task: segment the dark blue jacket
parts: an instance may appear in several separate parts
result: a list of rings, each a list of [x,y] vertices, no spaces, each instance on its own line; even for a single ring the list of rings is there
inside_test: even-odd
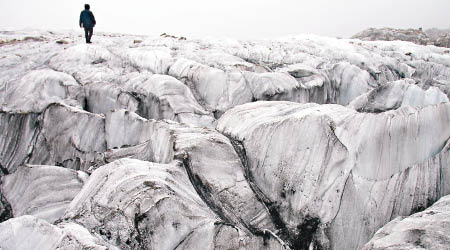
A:
[[[81,26],[83,23],[83,27],[86,28],[93,28],[96,24],[96,22],[93,13],[89,10],[83,10],[80,15],[79,25]]]

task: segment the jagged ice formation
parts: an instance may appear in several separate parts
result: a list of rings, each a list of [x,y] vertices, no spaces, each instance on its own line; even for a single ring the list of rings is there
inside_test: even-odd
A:
[[[77,249],[350,249],[378,249],[397,244],[408,247],[409,238],[435,248],[450,243],[445,237],[433,243],[434,235],[445,222],[442,218],[450,209],[444,198],[431,209],[433,217],[410,215],[423,210],[450,193],[450,52],[445,48],[418,45],[408,42],[365,41],[303,35],[270,40],[239,41],[231,39],[179,39],[173,36],[149,37],[103,33],[96,34],[91,45],[84,44],[81,35],[74,32],[2,31],[0,47],[0,249]],[[406,240],[391,241],[399,234]],[[428,230],[430,222],[438,224]]]

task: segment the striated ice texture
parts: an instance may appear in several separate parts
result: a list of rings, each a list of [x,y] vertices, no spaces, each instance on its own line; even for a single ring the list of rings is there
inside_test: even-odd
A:
[[[20,167],[15,173],[6,176],[2,178],[2,184],[1,189],[4,196],[11,206],[13,214],[16,217],[23,215],[32,215],[36,217],[52,223],[61,218],[69,204],[82,188],[85,181],[88,177],[87,173],[53,166],[39,166],[28,165]]]
[[[381,228],[375,235],[363,248],[364,250],[385,249],[397,249],[401,250],[414,249],[449,249],[450,234],[449,230],[450,208],[450,196],[445,196],[438,201],[432,206],[422,212],[414,214],[408,217],[398,217]]]
[[[269,40],[199,39],[183,39],[168,35],[152,37],[105,33],[95,33],[92,44],[84,44],[82,34],[71,31],[0,31],[0,249],[270,249],[407,249],[417,246],[433,249],[445,249],[450,243],[445,236],[447,198],[440,198],[450,194],[450,54],[448,49],[402,41],[368,41],[301,35]]]

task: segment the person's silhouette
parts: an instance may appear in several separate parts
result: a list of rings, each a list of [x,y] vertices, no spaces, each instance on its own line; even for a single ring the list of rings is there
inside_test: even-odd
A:
[[[91,43],[91,39],[93,32],[93,28],[96,24],[96,21],[93,14],[90,10],[90,8],[89,4],[84,4],[85,10],[82,11],[80,15],[79,25],[84,28],[85,32],[86,43]]]

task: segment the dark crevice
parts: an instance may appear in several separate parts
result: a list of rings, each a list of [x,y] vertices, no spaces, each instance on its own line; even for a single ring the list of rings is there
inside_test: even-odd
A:
[[[211,110],[211,108],[208,108],[208,106],[205,100],[202,98],[200,93],[198,92],[194,82],[185,77],[181,77],[183,78],[177,78],[177,80],[178,80],[186,85],[190,90],[194,97],[194,98],[199,105],[206,111],[208,112],[209,111],[213,112],[216,110]]]
[[[305,249],[303,250],[309,249],[309,247],[313,241],[314,240],[314,236],[320,224],[321,223],[319,218],[312,217],[308,216],[306,216],[303,221],[303,223],[297,226],[297,233],[296,231],[292,238],[291,237],[292,243],[292,247],[295,249]],[[316,249],[320,248],[320,244],[314,244],[314,248]]]
[[[31,143],[28,147],[30,150],[27,155],[22,164],[29,163],[31,158],[32,158],[34,151],[42,130],[43,124],[43,115],[40,115],[38,118],[37,116],[34,125],[34,131]],[[45,111],[46,110],[42,111],[45,112]]]
[[[319,218],[308,216],[310,215],[305,216],[302,223],[293,229],[287,227],[279,212],[279,205],[275,202],[271,201],[262,191],[255,182],[252,174],[250,170],[246,151],[243,143],[227,135],[240,159],[244,170],[245,177],[250,187],[259,201],[265,205],[278,232],[277,234],[280,239],[286,242],[292,250],[308,250],[314,240],[314,249],[321,249],[320,245],[315,242],[315,235],[321,223]],[[260,234],[260,236],[267,237],[266,233]]]
[[[225,113],[222,111],[216,110],[212,112],[214,117],[216,120],[220,119],[220,117]]]
[[[193,172],[191,163],[188,154],[185,154],[182,159],[184,167],[185,168],[191,183],[194,188],[199,196],[214,213],[219,217],[220,221],[215,222],[215,225],[224,225],[232,227],[238,230],[233,219],[228,218],[226,214],[227,214],[223,207],[220,206],[220,204],[216,204],[213,193],[209,186],[205,185],[199,176]],[[238,224],[246,229],[255,236],[263,238],[263,241],[267,243],[272,235],[269,231],[259,229],[247,224],[246,222],[239,218],[238,219]],[[272,207],[272,213],[276,215],[277,210]],[[277,218],[280,218],[279,214],[277,214]],[[281,221],[280,219],[277,221]]]
[[[144,94],[132,91],[132,92],[125,91],[124,93],[126,93],[130,95],[130,97],[134,98],[138,104],[137,108],[138,109],[134,112],[143,118],[150,120],[148,119],[161,120],[163,117],[163,112],[161,106],[161,101],[159,97],[154,95],[150,93],[148,94]]]
[[[13,218],[13,213],[12,208],[10,204],[3,195],[2,192],[1,188],[0,191],[0,223],[1,223],[11,218]],[[0,181],[0,187],[2,183],[2,182],[1,178]]]
[[[8,175],[9,173],[8,169],[4,167],[3,166],[0,162],[0,170],[3,175]]]
[[[137,233],[137,234],[134,239],[138,244],[140,247],[140,249],[147,249],[143,243],[143,239],[139,228],[139,223],[143,221],[146,217],[146,214],[138,215],[140,214],[136,213],[134,219],[134,227]]]
[[[88,98],[85,96],[82,102],[82,108],[84,111],[91,112],[91,107],[90,109]]]
[[[11,206],[4,196],[0,193],[0,223],[1,223],[11,218],[13,218],[13,212]]]
[[[215,204],[213,194],[212,196],[212,191],[207,185],[203,184],[201,178],[192,171],[190,160],[188,155],[184,155],[186,156],[183,159],[183,164],[192,185],[200,197],[215,214],[224,222],[228,224],[231,224],[230,220],[225,216],[225,213],[221,207]]]
[[[343,202],[344,194],[345,193],[347,189],[346,189],[348,182],[353,176],[352,170],[351,169],[344,183],[343,187],[343,191],[341,193],[339,200],[339,205],[337,211],[335,215],[331,221],[334,221],[340,212],[341,206]]]
[[[242,143],[232,138],[228,137],[232,144],[241,161],[242,165],[244,169],[244,174],[249,185],[259,201],[263,203],[267,208],[277,229],[282,229],[286,227],[280,216],[276,208],[276,205],[263,193],[259,187],[255,184],[253,176],[249,169],[248,165],[248,161],[245,149]]]
[[[415,207],[413,207],[410,214],[412,214],[411,215],[416,213],[421,212],[430,207],[434,204],[436,200],[430,197],[428,197],[425,204],[420,204]]]
[[[151,94],[146,95],[135,92],[132,92],[131,95],[137,101],[138,105],[137,110],[134,112],[140,116],[146,119],[153,119],[158,120],[162,119],[163,115],[161,109],[161,101],[158,97]]]
[[[174,250],[178,249],[178,247],[180,247],[189,237],[190,239],[190,237],[194,232],[193,230],[187,234],[173,249]]]

